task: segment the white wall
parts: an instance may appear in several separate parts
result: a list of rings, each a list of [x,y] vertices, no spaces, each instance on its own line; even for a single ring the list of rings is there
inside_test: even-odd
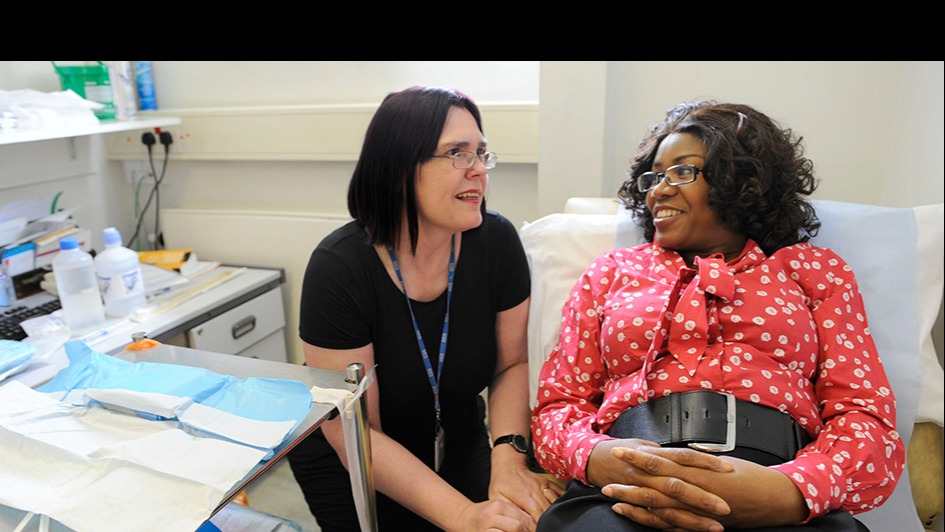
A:
[[[943,62],[440,62],[156,61],[153,69],[160,108],[182,108],[327,103],[377,103],[387,92],[415,84],[447,85],[463,90],[480,102],[541,101],[540,169],[501,165],[494,171],[490,205],[521,221],[561,209],[565,198],[576,195],[611,195],[623,179],[628,159],[648,125],[659,120],[666,108],[681,101],[704,97],[752,104],[801,134],[822,181],[816,197],[894,206],[907,206],[943,202]],[[303,163],[191,163],[194,167],[170,169],[166,191],[168,206],[259,203],[294,206],[316,201],[314,208],[343,212],[342,195],[352,165],[319,164],[316,172]],[[47,61],[9,61],[0,63],[0,89],[58,90],[58,79]]]
[[[802,135],[821,181],[817,198],[895,206],[911,206],[943,202],[943,62],[535,62],[373,62],[251,62],[155,61],[154,72],[159,109],[304,104],[378,103],[386,93],[415,84],[445,85],[463,90],[480,103],[540,101],[539,164],[500,164],[493,172],[488,203],[518,224],[561,209],[567,197],[613,195],[624,178],[627,162],[648,125],[660,120],[667,108],[681,101],[708,98],[752,104]],[[249,161],[176,161],[172,158],[161,199],[165,207],[278,210],[345,213],[345,193],[353,162]],[[106,225],[131,227],[130,191],[121,162],[107,161],[96,139],[76,143],[91,159],[84,170],[51,178],[45,170],[50,164],[59,169],[65,140],[38,143],[27,156],[17,147],[0,146],[0,201],[56,186],[71,192],[63,201],[84,204],[79,217],[96,232]],[[0,63],[0,89],[59,90],[58,79],[48,61],[8,61]]]
[[[750,104],[801,135],[821,183],[815,198],[891,206],[912,206],[943,202],[943,62],[685,62],[662,61],[656,62],[599,62],[591,67],[585,63],[541,62],[541,145],[539,182],[541,214],[559,210],[563,199],[582,189],[589,195],[613,195],[623,180],[631,156],[649,125],[658,122],[668,108],[679,102],[704,98]],[[603,139],[603,148],[584,149],[586,138]],[[594,97],[590,103],[580,95]]]

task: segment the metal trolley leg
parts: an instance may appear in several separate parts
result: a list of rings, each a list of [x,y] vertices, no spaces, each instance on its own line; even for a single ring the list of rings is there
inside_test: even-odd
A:
[[[367,532],[377,532],[376,502],[372,470],[372,461],[369,422],[367,410],[367,401],[366,394],[360,394],[355,412],[356,428],[355,437],[358,459],[361,465],[361,483],[364,490],[363,494],[365,505],[366,519],[362,519],[362,523],[367,522],[370,528]],[[353,363],[347,366],[346,381],[358,385],[364,377],[364,365],[360,363]]]

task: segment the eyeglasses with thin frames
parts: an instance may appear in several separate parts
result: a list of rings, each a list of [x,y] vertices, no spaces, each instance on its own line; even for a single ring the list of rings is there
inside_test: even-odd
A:
[[[459,151],[454,153],[442,155],[434,155],[431,157],[452,159],[452,166],[457,169],[467,169],[472,167],[477,159],[482,162],[486,169],[491,169],[495,167],[497,162],[497,155],[493,152],[486,152],[479,154],[467,151]]]
[[[637,188],[639,192],[647,192],[657,187],[660,183],[664,181],[671,186],[677,186],[694,182],[702,171],[694,165],[688,164],[681,164],[669,167],[663,172],[646,172],[642,174],[635,179]],[[625,187],[631,184],[627,182]]]

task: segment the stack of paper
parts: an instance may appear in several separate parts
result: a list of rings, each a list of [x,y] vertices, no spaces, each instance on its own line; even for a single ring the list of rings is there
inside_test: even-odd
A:
[[[52,260],[59,250],[59,240],[64,237],[73,237],[77,239],[81,248],[88,252],[90,244],[90,233],[88,229],[78,227],[72,217],[77,208],[59,210],[57,206],[61,193],[43,195],[16,201],[0,206],[0,255],[9,275],[14,276],[38,269],[51,266]]]

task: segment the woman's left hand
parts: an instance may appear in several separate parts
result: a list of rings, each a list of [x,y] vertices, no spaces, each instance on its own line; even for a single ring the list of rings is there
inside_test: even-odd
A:
[[[801,492],[787,476],[774,469],[736,458],[724,457],[735,468],[729,472],[719,472],[683,466],[658,454],[672,449],[638,447],[613,449],[614,456],[634,467],[639,473],[636,485],[610,484],[603,488],[603,494],[621,501],[614,505],[614,511],[642,524],[656,528],[712,531],[727,528],[753,528],[767,526],[796,525],[808,516],[808,510]],[[682,503],[674,493],[681,481],[704,489],[724,500],[729,510],[721,508],[711,511]]]
[[[507,444],[498,447],[492,451],[492,471],[488,498],[508,501],[527,512],[537,521],[546,508],[563,493],[563,489],[548,477],[529,470],[524,460],[525,456]]]

